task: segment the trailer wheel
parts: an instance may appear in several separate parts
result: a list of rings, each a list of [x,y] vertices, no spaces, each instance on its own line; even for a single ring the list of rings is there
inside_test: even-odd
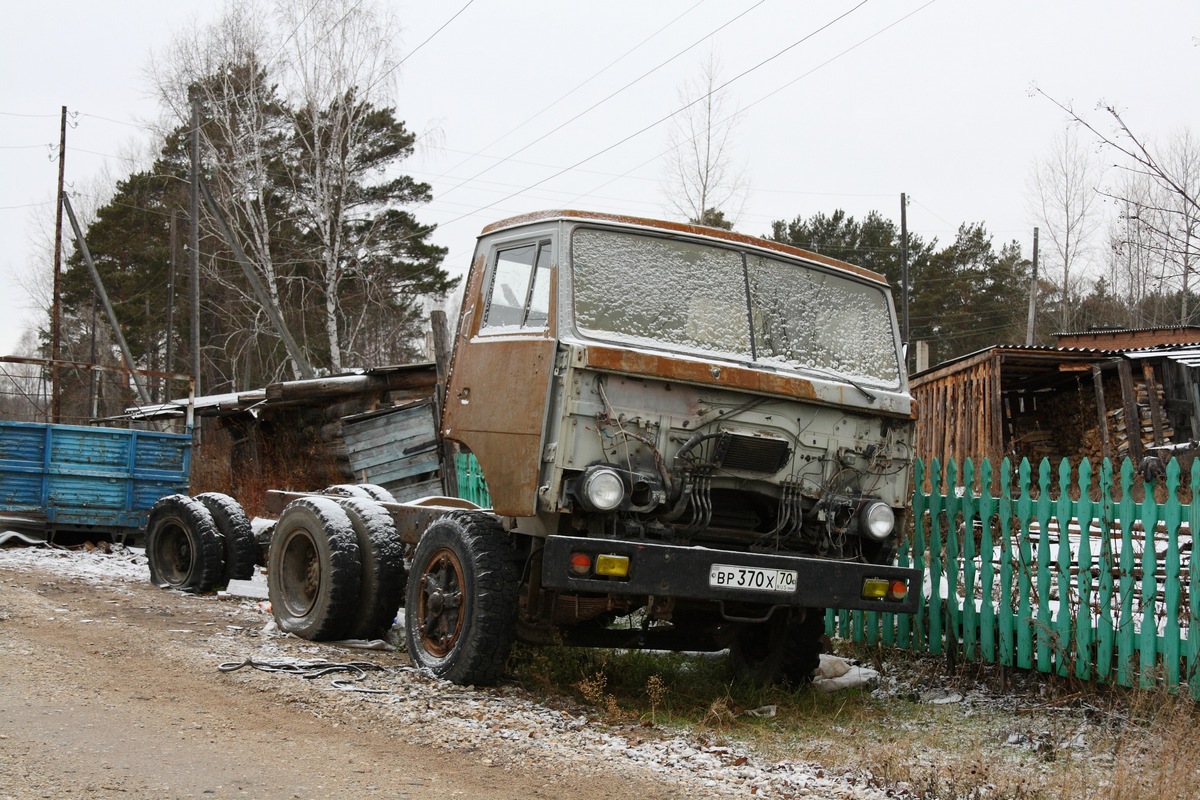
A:
[[[346,498],[338,501],[349,518],[356,536],[361,558],[360,588],[354,617],[347,634],[348,638],[372,639],[381,637],[391,628],[403,599],[405,588],[404,545],[397,533],[391,516],[376,501],[359,498]]]
[[[819,667],[824,629],[824,615],[821,609],[808,608],[802,619],[790,618],[783,614],[777,614],[768,622],[739,624],[729,644],[729,663],[735,679],[754,686],[765,687],[779,682],[798,687],[811,681],[815,670]]]
[[[222,493],[211,492],[198,495],[194,498],[204,505],[212,516],[218,531],[224,539],[224,579],[229,580],[245,580],[252,577],[256,559],[257,546],[249,519],[240,505],[231,497]]]
[[[329,640],[343,637],[352,620],[358,598],[361,578],[361,566],[359,546],[350,519],[338,503],[329,498],[311,496],[294,500],[285,508],[276,524],[268,556],[268,593],[274,615],[280,629],[310,640]]]
[[[202,503],[180,493],[160,498],[149,512],[146,533],[146,549],[151,581],[162,587],[194,592],[205,592],[222,579],[224,572],[223,543],[212,516]]]
[[[417,544],[407,591],[406,614],[406,640],[412,663],[456,684],[492,685],[501,677],[514,639],[519,575],[516,550],[497,521],[485,513],[455,510],[430,523]]]

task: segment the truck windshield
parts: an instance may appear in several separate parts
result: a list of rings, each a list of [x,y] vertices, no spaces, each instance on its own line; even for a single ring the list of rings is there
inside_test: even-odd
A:
[[[581,227],[573,232],[571,253],[576,323],[581,333],[596,338],[773,365],[785,369],[837,374],[876,386],[899,387],[900,378],[889,303],[883,288],[815,267],[704,243]]]

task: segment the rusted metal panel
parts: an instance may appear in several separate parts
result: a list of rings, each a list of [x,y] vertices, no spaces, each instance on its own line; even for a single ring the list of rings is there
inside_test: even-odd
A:
[[[546,329],[497,334],[479,335],[485,298],[482,285],[485,262],[482,255],[473,266],[463,302],[471,304],[463,309],[442,419],[442,435],[465,446],[475,454],[489,486],[496,513],[506,516],[532,516],[536,509],[541,447],[551,375],[554,367],[556,318],[555,285],[551,285],[551,302]]]
[[[661,353],[628,350],[594,345],[589,345],[583,353],[587,363],[579,365],[602,370],[724,387],[777,395],[790,398],[816,399],[816,392],[812,382],[794,376],[763,372],[726,364],[711,364]]]

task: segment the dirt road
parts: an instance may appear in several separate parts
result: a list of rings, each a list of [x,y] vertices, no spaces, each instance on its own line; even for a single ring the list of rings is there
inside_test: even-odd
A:
[[[413,671],[402,653],[353,650],[308,642],[268,632],[270,617],[252,604],[165,591],[149,585],[142,556],[130,552],[107,556],[4,549],[0,559],[0,798],[318,798],[351,796],[405,798],[558,798],[623,800],[706,796],[856,798],[884,796],[795,765],[761,764],[750,755],[704,745],[686,732],[612,728],[574,709],[550,708],[514,686],[485,690],[447,685]],[[251,669],[223,672],[217,666],[249,659],[267,663],[294,660],[362,661],[383,668],[348,686],[372,693],[337,689],[338,675],[312,679]]]

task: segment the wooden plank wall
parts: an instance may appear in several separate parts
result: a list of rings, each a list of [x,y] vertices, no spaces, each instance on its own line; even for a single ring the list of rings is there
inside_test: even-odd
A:
[[[927,461],[937,457],[944,464],[953,458],[959,464],[970,458],[977,462],[986,457],[1002,458],[1003,415],[1000,403],[999,358],[995,357],[979,361],[953,373],[914,387],[912,391],[919,415],[916,427],[915,455]]]

